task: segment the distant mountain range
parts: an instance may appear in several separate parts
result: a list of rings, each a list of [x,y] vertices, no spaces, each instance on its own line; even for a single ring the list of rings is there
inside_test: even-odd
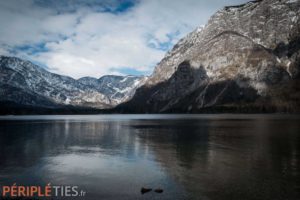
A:
[[[27,61],[12,57],[0,57],[0,107],[4,113],[10,113],[7,108],[12,108],[17,112],[20,107],[27,106],[53,109],[71,107],[76,110],[81,109],[105,109],[105,112],[136,113],[175,113],[228,112],[300,112],[300,0],[264,0],[262,1],[252,1],[242,5],[226,7],[214,14],[203,28],[198,28],[179,41],[166,55],[156,67],[153,74],[149,77],[121,76],[105,76],[98,79],[87,77],[76,80],[72,78],[51,73]]]
[[[112,75],[104,76],[98,79],[90,77],[86,77],[76,80],[70,77],[60,75],[48,72],[43,68],[33,64],[33,63],[19,59],[20,58],[0,56],[0,109],[7,111],[7,107],[13,110],[17,110],[25,107],[35,109],[59,109],[72,108],[72,110],[78,108],[82,109],[86,108],[103,109],[111,108],[129,99],[133,96],[135,89],[143,84],[148,77],[126,76],[114,76]]]

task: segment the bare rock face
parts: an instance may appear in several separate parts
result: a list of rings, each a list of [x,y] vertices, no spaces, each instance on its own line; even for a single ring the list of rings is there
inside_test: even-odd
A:
[[[199,28],[194,31],[178,42],[174,47],[156,67],[153,73],[143,87],[139,88],[131,101],[118,107],[121,111],[142,112],[198,112],[202,111],[229,108],[244,111],[244,109],[255,109],[259,111],[300,111],[299,101],[300,97],[299,91],[300,61],[300,0],[264,0],[249,2],[245,4],[236,6],[228,6],[214,14],[203,29]],[[131,106],[135,104],[135,110]]]

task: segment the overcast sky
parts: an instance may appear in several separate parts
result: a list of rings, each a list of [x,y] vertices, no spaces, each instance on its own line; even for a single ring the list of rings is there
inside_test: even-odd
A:
[[[211,15],[219,9],[226,5],[233,5],[243,3],[248,0],[128,0],[0,0],[0,55],[6,55],[15,56],[30,60],[46,68],[52,72],[77,78],[85,76],[99,77],[105,74],[150,74],[155,66],[163,57],[166,52],[181,38],[194,29],[205,24]]]

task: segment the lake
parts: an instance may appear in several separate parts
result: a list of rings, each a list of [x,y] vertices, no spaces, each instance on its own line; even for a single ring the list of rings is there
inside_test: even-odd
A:
[[[227,114],[213,115],[105,115],[31,116],[0,116],[0,185],[11,185],[15,183],[19,185],[66,185],[77,186],[86,192],[85,197],[78,197],[70,199],[86,199],[90,200],[111,199],[192,199],[215,200],[234,199],[238,200],[257,199],[271,200],[282,199],[300,199],[300,116],[294,115],[235,115]],[[141,195],[141,187],[164,189],[163,193],[149,192]]]

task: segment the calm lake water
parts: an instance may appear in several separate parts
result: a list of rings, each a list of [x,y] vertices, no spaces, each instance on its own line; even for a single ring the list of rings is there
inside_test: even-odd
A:
[[[15,182],[19,185],[45,185],[49,183],[53,185],[75,185],[86,191],[86,196],[82,198],[77,197],[71,199],[88,199],[92,200],[109,199],[183,199],[215,200],[234,199],[238,200],[257,199],[272,200],[281,199],[300,199],[300,116],[290,115],[78,115],[74,116],[10,116],[0,117],[0,185],[11,185]],[[141,187],[158,188],[164,189],[163,193],[150,192],[143,195],[140,192]]]

